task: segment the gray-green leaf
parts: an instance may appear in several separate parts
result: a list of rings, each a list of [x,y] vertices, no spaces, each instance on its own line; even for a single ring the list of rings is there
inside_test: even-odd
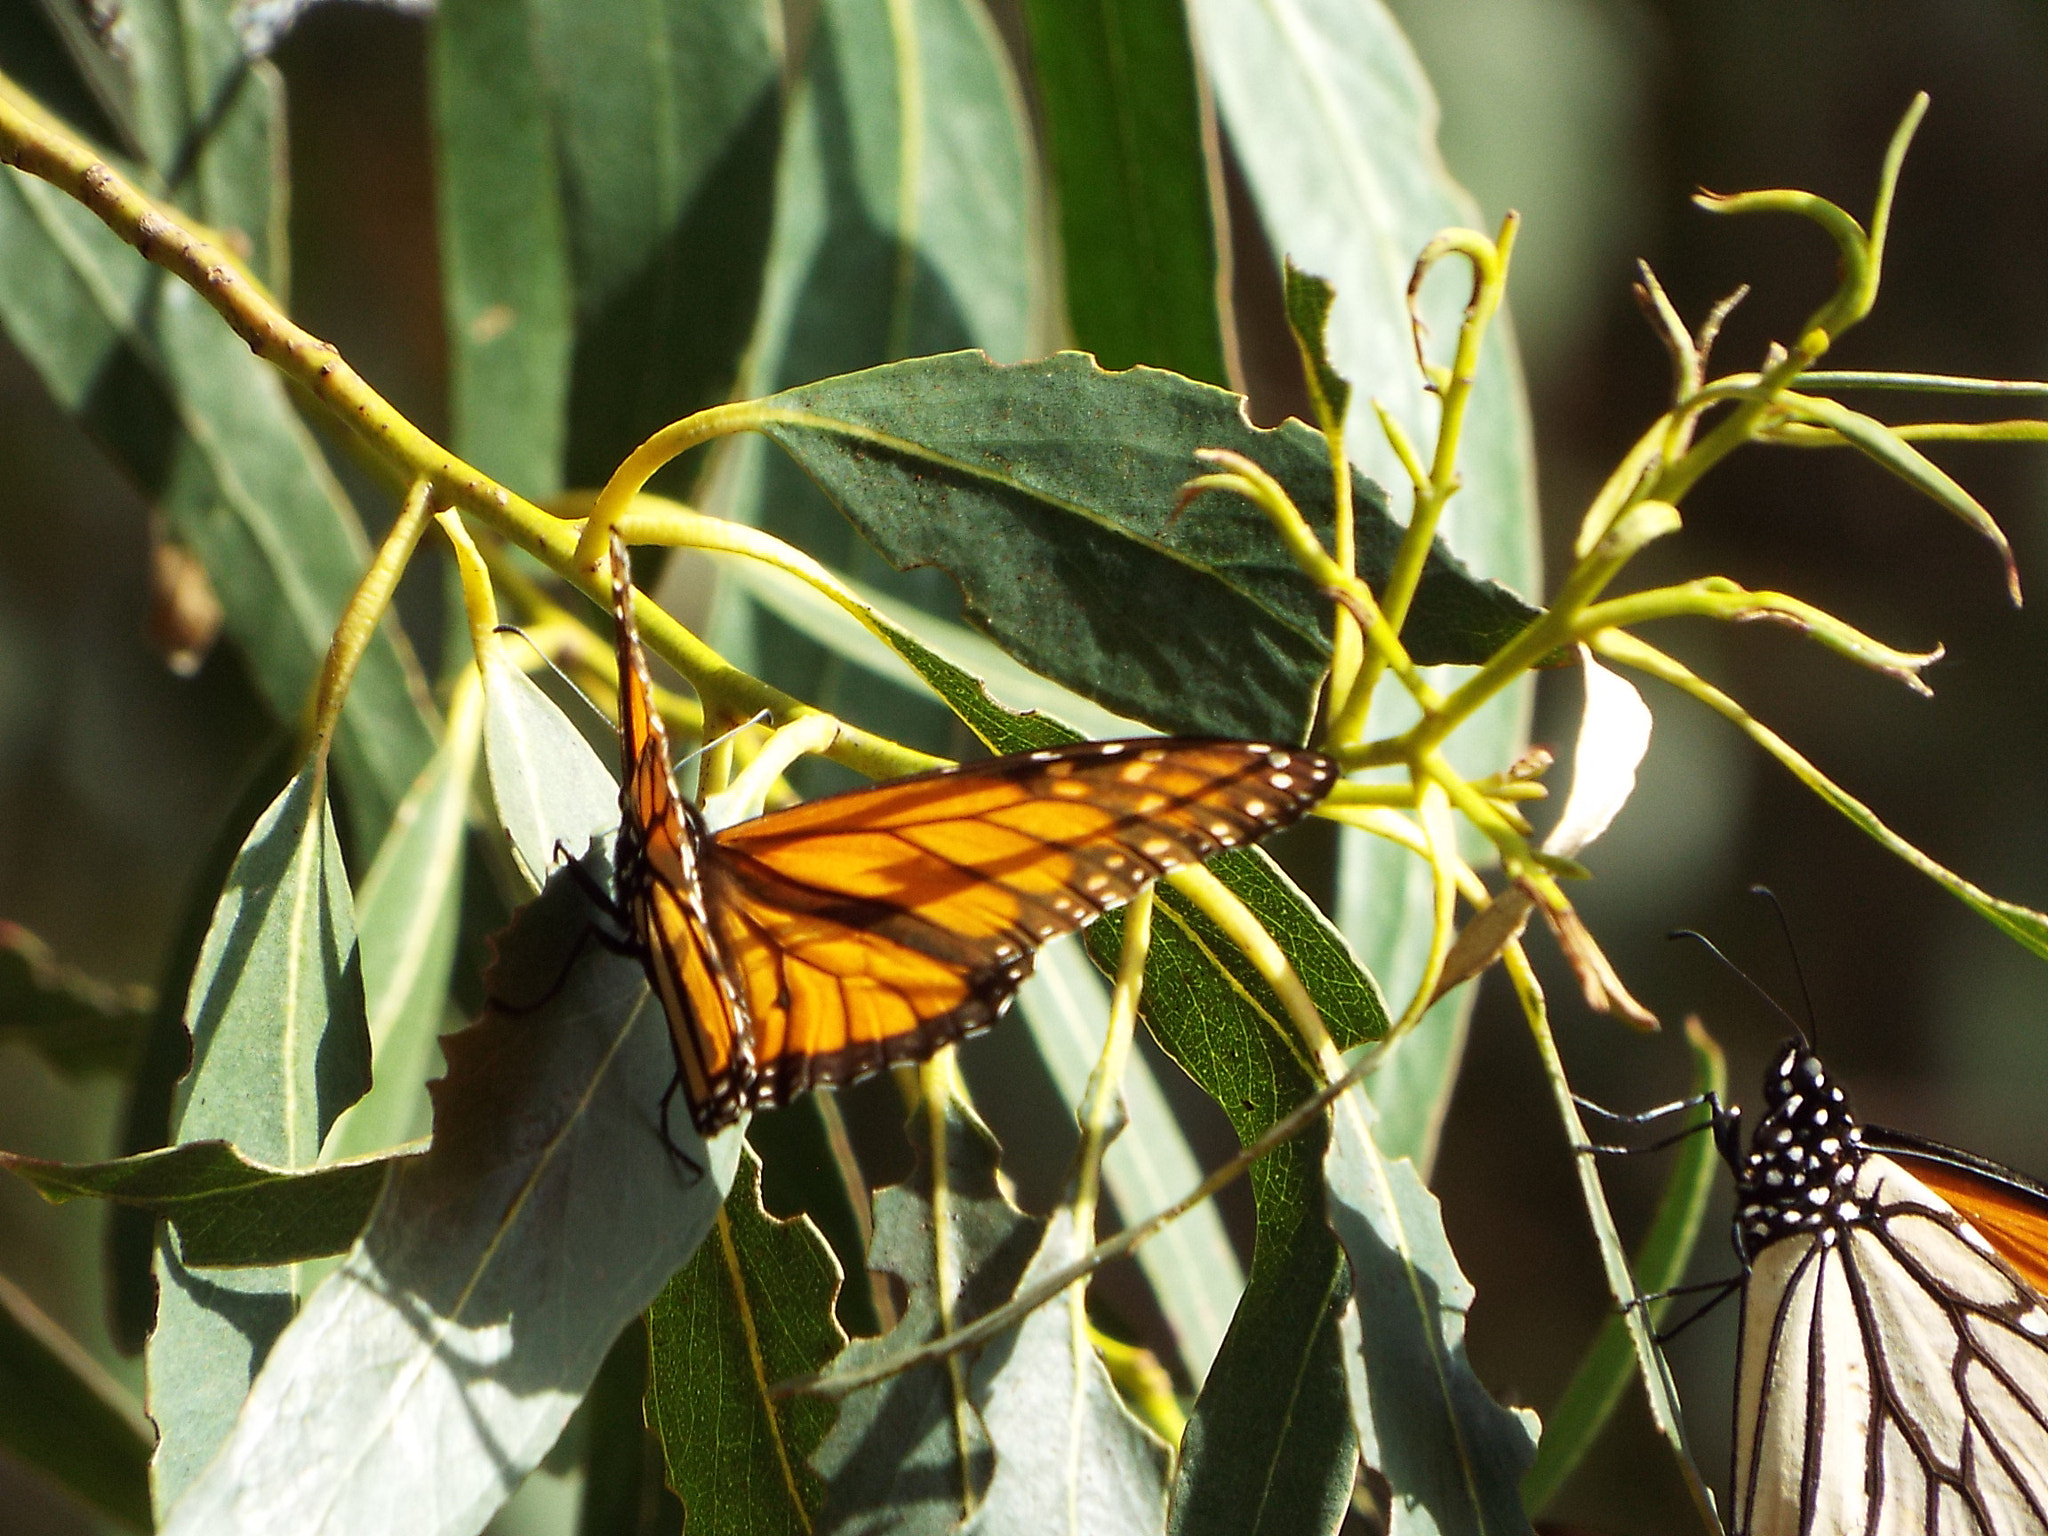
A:
[[[1533,1412],[1501,1408],[1474,1375],[1464,1349],[1465,1317],[1474,1297],[1442,1230],[1440,1207],[1408,1161],[1386,1159],[1371,1140],[1371,1103],[1356,1089],[1337,1102],[1324,1174],[1330,1220],[1352,1265],[1352,1302],[1344,1317],[1345,1374],[1362,1457],[1390,1486],[1389,1536],[1515,1536],[1530,1529],[1520,1498],[1520,1482],[1534,1455],[1538,1426]]]
[[[502,941],[491,984],[503,1002],[445,1044],[450,1073],[435,1085],[435,1139],[425,1156],[401,1166],[356,1248],[279,1340],[227,1443],[163,1526],[177,1536],[235,1536],[289,1527],[308,1536],[453,1536],[475,1532],[551,1447],[622,1326],[642,1310],[709,1231],[739,1152],[736,1132],[707,1148],[684,1123],[672,1125],[680,1157],[665,1144],[658,1114],[674,1063],[664,1021],[635,963],[586,944],[589,903],[566,873],[519,916]],[[563,962],[581,945],[582,956],[564,978]]]

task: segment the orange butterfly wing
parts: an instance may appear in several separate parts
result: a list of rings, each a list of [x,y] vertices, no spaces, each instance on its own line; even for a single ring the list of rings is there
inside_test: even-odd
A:
[[[1899,1132],[1865,1127],[1866,1143],[1899,1163],[1951,1205],[2037,1290],[2048,1297],[2048,1189],[2017,1173],[1979,1156]]]
[[[750,1031],[726,955],[715,935],[700,876],[701,854],[707,844],[692,811],[675,797],[666,732],[654,703],[653,686],[633,621],[630,566],[617,533],[612,534],[613,590],[619,671],[619,725],[622,749],[621,821],[614,859],[616,902],[633,935],[652,989],[661,1002],[670,1028],[681,1085],[697,1128],[705,1134],[734,1121],[753,1100],[755,1073]]]
[[[778,1104],[809,1087],[850,1080],[895,1061],[924,1059],[943,1044],[992,1025],[1031,970],[1034,950],[1124,902],[1162,873],[1264,836],[1304,815],[1336,779],[1336,766],[1320,754],[1239,741],[1164,739],[1082,743],[909,778],[765,815],[720,833],[703,853],[713,923],[735,965],[753,1031],[758,1103]]]
[[[673,789],[668,746],[634,623],[629,558],[616,532],[612,544],[623,770],[614,893],[670,1026],[682,1085],[697,1129],[709,1136],[754,1105],[777,1106],[812,1086],[847,1082],[895,1062],[925,1059],[943,1045],[993,1024],[1031,970],[1035,949],[1123,903],[1164,872],[1256,840],[1297,820],[1335,783],[1337,764],[1315,752],[1233,740],[1153,739],[1082,743],[899,780],[765,815],[712,836]]]

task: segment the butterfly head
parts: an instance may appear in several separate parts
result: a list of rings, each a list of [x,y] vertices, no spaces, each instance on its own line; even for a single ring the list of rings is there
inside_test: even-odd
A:
[[[1751,1138],[1749,1150],[1737,1168],[1738,1197],[1737,1242],[1745,1257],[1751,1257],[1773,1241],[1800,1233],[1814,1233],[1829,1242],[1837,1230],[1863,1216],[1853,1192],[1864,1155],[1863,1136],[1841,1088],[1833,1083],[1808,1043],[1794,1039],[1782,1048],[1764,1082],[1765,1111]]]

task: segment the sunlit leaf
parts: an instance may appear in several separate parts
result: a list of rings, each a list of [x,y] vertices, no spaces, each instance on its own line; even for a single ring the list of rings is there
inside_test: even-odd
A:
[[[950,1097],[939,1116],[922,1106],[912,1132],[920,1160],[910,1181],[878,1192],[870,1266],[896,1275],[906,1287],[907,1302],[897,1326],[879,1339],[854,1339],[834,1362],[834,1369],[851,1371],[937,1338],[944,1329],[941,1292],[956,1327],[1008,1299],[1037,1244],[1039,1225],[1013,1205],[998,1183],[996,1144],[968,1108]],[[951,1533],[988,1485],[993,1458],[986,1432],[965,1395],[965,1369],[930,1364],[845,1396],[836,1422],[811,1461],[828,1485],[826,1507],[817,1529],[827,1532]]]
[[[667,1285],[649,1313],[648,1422],[662,1438],[670,1486],[683,1501],[687,1526],[692,1533],[810,1531],[824,1501],[824,1483],[807,1463],[834,1419],[834,1406],[820,1397],[771,1400],[767,1391],[776,1381],[821,1370],[846,1343],[833,1318],[833,1296],[840,1282],[839,1269],[815,1228],[802,1218],[777,1222],[760,1205],[758,1159],[745,1154],[712,1235]]]
[[[764,0],[668,0],[647,6],[590,5],[579,0],[451,1],[439,10],[433,53],[441,226],[459,450],[531,496],[600,482],[637,442],[669,422],[730,396],[760,293],[780,123],[780,18]]]
[[[1238,396],[1150,368],[1109,375],[1073,352],[1005,368],[969,352],[885,366],[786,391],[766,403],[778,411],[762,429],[789,453],[894,567],[935,566],[958,582],[967,616],[1021,662],[1117,712],[1171,731],[1303,740],[1328,656],[1331,602],[1296,567],[1257,508],[1237,496],[1209,495],[1178,511],[1178,489],[1202,468],[1195,450],[1227,447],[1264,465],[1327,538],[1333,514],[1327,450],[1320,435],[1294,421],[1271,431],[1250,426]],[[1477,581],[1439,548],[1425,572],[1405,639],[1419,661],[1478,661],[1526,623],[1533,611],[1503,588]],[[1401,535],[1380,497],[1363,485],[1357,489],[1359,565],[1368,578],[1384,578]]]
[[[981,0],[823,0],[816,7],[786,108],[770,241],[758,314],[738,395],[751,398],[901,358],[970,346],[1009,361],[1052,347],[1037,172],[1027,111],[1006,47]],[[767,444],[751,438],[734,444],[703,493],[708,508],[775,532],[836,570],[907,602],[951,617],[959,603],[950,582],[934,571],[900,575],[873,553],[799,468]],[[737,663],[824,708],[927,750],[947,750],[943,713],[864,677],[842,678],[836,659],[759,614],[747,598],[722,592],[710,639]]]
[[[962,1530],[964,1536],[1044,1536],[1049,1529],[1081,1536],[1137,1536],[1165,1531],[1167,1481],[1171,1450],[1127,1409],[1089,1338],[1079,1289],[1033,1312],[1015,1330],[986,1345],[976,1360],[969,1387],[995,1451],[995,1470],[983,1502]],[[1021,1284],[1081,1258],[1093,1235],[1078,1229],[1065,1206],[1053,1215]]]
[[[576,728],[530,678],[513,666],[493,646],[481,658],[486,704],[484,732],[485,759],[498,815],[523,874],[537,892],[558,862],[557,847],[575,858],[619,823],[618,792],[615,780]]]
[[[477,1531],[553,1444],[622,1326],[643,1309],[710,1230],[740,1148],[736,1132],[707,1147],[681,1122],[671,1127],[680,1155],[665,1144],[659,1109],[673,1066],[665,1024],[635,963],[582,942],[591,915],[586,897],[565,872],[515,920],[490,983],[501,1000],[476,1025],[443,1041],[450,1072],[434,1085],[435,1135],[429,1152],[400,1166],[360,1242],[277,1342],[227,1443],[164,1523],[167,1532],[227,1536],[289,1528],[315,1536],[374,1530],[393,1536],[450,1536]]]
[[[351,896],[325,791],[325,775],[316,767],[302,770],[251,831],[221,894],[192,982],[185,1015],[192,1040],[192,1069],[174,1091],[173,1141],[227,1140],[251,1159],[282,1169],[310,1167],[334,1121],[368,1086],[369,1050]],[[294,1290],[288,1269],[262,1268],[198,1275],[182,1261],[175,1236],[165,1232],[158,1243],[159,1316],[149,1347],[149,1411],[162,1433],[152,1474],[159,1512],[173,1502],[217,1450],[270,1346],[291,1316]]]
[[[390,831],[362,883],[357,907],[374,1078],[370,1091],[340,1119],[322,1154],[329,1162],[367,1156],[427,1134],[432,1116],[425,1085],[440,1065],[436,1041],[445,1018],[460,923],[468,812],[484,719],[483,694],[470,678],[458,688],[440,746],[399,806]]]
[[[1390,1486],[1389,1536],[1507,1536],[1529,1528],[1520,1500],[1520,1482],[1533,1457],[1538,1429],[1534,1413],[1500,1407],[1474,1375],[1465,1351],[1465,1318],[1474,1297],[1443,1232],[1439,1205],[1407,1160],[1388,1160],[1371,1141],[1371,1102],[1355,1089],[1335,1106],[1325,1176],[1330,1220],[1350,1262],[1353,1301],[1344,1316],[1345,1372],[1361,1456]]]

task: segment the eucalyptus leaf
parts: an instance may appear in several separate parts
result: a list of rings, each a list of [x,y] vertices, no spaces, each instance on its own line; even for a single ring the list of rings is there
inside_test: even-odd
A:
[[[1137,1250],[1136,1260],[1167,1324],[1188,1379],[1199,1390],[1220,1347],[1244,1285],[1244,1271],[1215,1203],[1203,1202],[1166,1227]],[[1204,1172],[1149,1061],[1141,1052],[1131,1055],[1120,1090],[1128,1122],[1104,1154],[1102,1179],[1126,1226],[1143,1219],[1179,1199],[1200,1182]],[[1034,974],[1019,991],[1017,1008],[1064,1102],[1078,1105],[1103,1046],[1110,1002],[1103,978],[1079,943],[1059,941],[1038,953]]]
[[[576,855],[616,828],[619,817],[617,782],[575,726],[531,679],[510,663],[494,643],[479,659],[485,694],[484,752],[497,813],[523,875],[534,890],[539,891],[557,862],[557,847]]]
[[[763,289],[781,131],[781,15],[771,0],[664,0],[642,5],[592,5],[583,0],[526,0],[539,74],[547,89],[573,280],[575,339],[569,398],[568,482],[597,486],[640,441],[674,420],[731,398]]]
[[[573,327],[573,284],[560,173],[531,5],[504,0],[440,0],[430,35],[429,65],[435,136],[435,185],[444,313],[447,326],[452,450],[530,499],[552,495],[562,487]]]
[[[1636,1350],[1625,1320],[1617,1314],[1604,1323],[1560,1397],[1548,1413],[1535,1461],[1522,1482],[1523,1505],[1540,1516],[1597,1438],[1633,1379],[1640,1379]],[[1723,1165],[1714,1138],[1703,1123],[1697,1133],[1680,1142],[1650,1224],[1636,1250],[1631,1268],[1639,1294],[1658,1297],[1646,1307],[1648,1323],[1656,1329],[1670,1312],[1672,1297],[1662,1294],[1682,1284]],[[1725,1101],[1727,1090],[1726,1064],[1720,1048],[1695,1018],[1687,1021],[1687,1035],[1694,1054],[1693,1091]]]
[[[1089,1339],[1080,1286],[1069,1294],[1032,1312],[1016,1329],[985,1346],[975,1363],[969,1388],[995,1451],[995,1470],[983,1502],[961,1529],[963,1536],[1044,1536],[1051,1530],[1074,1536],[1164,1536],[1170,1448],[1127,1409]],[[1076,1226],[1070,1206],[1054,1213],[1020,1285],[1082,1258],[1093,1237]]]
[[[249,833],[215,909],[186,1003],[193,1067],[174,1090],[172,1140],[229,1140],[247,1157],[273,1167],[295,1169],[313,1165],[332,1122],[368,1088],[369,1046],[351,896],[319,764],[302,769]],[[151,1475],[158,1513],[175,1501],[224,1440],[256,1372],[294,1309],[293,1284],[288,1268],[256,1268],[205,1276],[194,1275],[171,1234],[161,1236],[157,1251],[158,1323],[148,1345],[149,1410],[161,1433]]]
[[[641,1311],[710,1231],[740,1150],[737,1132],[708,1147],[680,1123],[674,1153],[663,1137],[661,1088],[673,1070],[666,1025],[635,963],[584,943],[592,911],[566,870],[505,934],[491,984],[500,1001],[474,1026],[444,1041],[450,1072],[434,1086],[435,1134],[430,1151],[397,1171],[358,1245],[278,1341],[228,1441],[162,1525],[166,1532],[227,1536],[289,1528],[315,1536],[375,1530],[394,1536],[466,1536],[478,1530],[552,1446],[622,1326]]]
[[[1226,940],[1169,887],[1163,891],[1141,1010],[1162,1045],[1226,1110],[1243,1140],[1252,1139],[1314,1087],[1277,1000]],[[1376,987],[1340,935],[1261,850],[1238,850],[1219,855],[1209,866],[1261,917],[1303,977],[1341,1042],[1355,1044],[1383,1036],[1388,1022]],[[1320,1321],[1302,1319],[1302,1296],[1275,1289],[1271,1277],[1297,1245],[1327,1279],[1335,1273],[1335,1245],[1299,1193],[1300,1173],[1276,1178],[1260,1169],[1284,1165],[1297,1151],[1285,1147],[1252,1172],[1255,1194],[1274,1178],[1260,1219],[1268,1284],[1237,1306],[1290,1313],[1277,1323],[1283,1355],[1291,1339],[1304,1370],[1317,1370],[1326,1387],[1337,1378],[1336,1340],[1319,1336]],[[1213,1255],[1222,1238],[1212,1214],[1197,1213],[1198,1225],[1177,1224],[1148,1270],[1175,1325],[1191,1373],[1205,1377],[1225,1342],[1219,1312],[1240,1287],[1236,1259]],[[1076,734],[1051,715],[1015,713],[993,700],[978,679],[953,666],[899,630],[884,626],[891,644],[989,747],[998,752],[1026,751],[1072,742]],[[1131,1153],[1136,1169],[1112,1146],[1105,1170],[1130,1220],[1161,1206],[1143,1172],[1158,1166]],[[1063,1020],[1032,1020],[1049,1071],[1086,1074]],[[1235,1391],[1255,1391],[1261,1378],[1255,1357],[1276,1338],[1257,1320],[1237,1347]],[[1084,939],[1099,968],[1115,972],[1122,922],[1114,913],[1091,929]],[[1255,1473],[1212,1506],[1219,1529],[1263,1496]],[[1348,1465],[1340,1432],[1317,1467],[1334,1488],[1339,1462]],[[1255,1055],[1220,1045],[1209,1024],[1250,1038]],[[1197,1265],[1197,1274],[1171,1275],[1173,1256]],[[1177,1134],[1155,1149],[1169,1160]],[[1026,1003],[1037,1014],[1042,990]],[[1154,1012],[1162,989],[1170,1003]],[[1289,1506],[1276,1519],[1295,1517]]]
[[[980,632],[958,622],[941,618],[861,583],[846,582],[847,589],[887,628],[899,632],[961,673],[970,674],[1009,710],[1047,714],[1074,725],[1078,739],[1118,739],[1146,733],[1142,725],[1105,709],[1021,665]],[[721,585],[741,592],[794,631],[877,677],[924,697],[926,684],[922,673],[890,642],[880,639],[839,605],[799,578],[754,562],[735,561],[720,572]]]
[[[1257,1219],[1251,1275],[1183,1438],[1172,1509],[1175,1533],[1332,1529],[1350,1494],[1358,1450],[1345,1400],[1338,1322],[1349,1288],[1349,1272],[1320,1211],[1322,1130],[1318,1125],[1266,1156],[1250,1172]],[[1175,889],[1162,888],[1140,1009],[1151,1033],[1221,1107],[1246,1144],[1311,1094],[1319,1084],[1278,998],[1223,935]],[[1383,1037],[1388,1023],[1375,986],[1336,931],[1261,850],[1221,854],[1208,865],[1273,934],[1314,998],[1337,1045],[1349,1048]],[[1114,964],[1122,921],[1113,913],[1088,930],[1087,943],[1099,966]]]
[[[1502,1536],[1530,1530],[1520,1497],[1520,1480],[1534,1457],[1538,1426],[1533,1412],[1502,1408],[1477,1380],[1464,1351],[1465,1318],[1474,1297],[1443,1232],[1440,1207],[1409,1162],[1387,1159],[1372,1142],[1372,1103],[1355,1089],[1334,1106],[1330,1144],[1324,1167],[1330,1221],[1351,1264],[1353,1301],[1344,1319],[1345,1377],[1363,1461],[1384,1477],[1391,1492],[1389,1536]]]
[[[1344,1259],[1319,1210],[1322,1130],[1318,1125],[1266,1156],[1250,1172],[1256,1220],[1252,1273],[1217,1357],[1190,1416],[1178,1464],[1170,1527],[1176,1533],[1331,1530],[1350,1497],[1357,1447],[1346,1404],[1337,1322],[1350,1287]],[[1156,912],[1140,1014],[1157,1040],[1220,1106],[1247,1144],[1313,1092],[1318,1085],[1284,1012],[1263,982],[1248,976],[1236,951],[1178,892],[1165,887]],[[1346,952],[1261,851],[1241,849],[1212,859],[1210,868],[1240,895],[1288,952],[1340,1046],[1351,1047],[1383,1034],[1387,1023],[1369,979],[1336,963]],[[1099,966],[1114,963],[1122,921],[1113,913],[1088,930],[1087,943]]]
[[[1304,740],[1328,657],[1331,602],[1295,566],[1261,512],[1241,498],[1211,494],[1178,511],[1179,488],[1201,470],[1197,449],[1226,448],[1256,460],[1278,479],[1327,543],[1333,515],[1327,449],[1320,435],[1295,421],[1267,431],[1249,425],[1239,396],[1147,368],[1109,375],[1078,353],[1003,368],[972,352],[883,366],[772,396],[760,430],[785,449],[893,567],[937,566],[960,585],[967,617],[1022,663],[1116,712],[1174,732]],[[1439,548],[1427,566],[1405,636],[1418,662],[1481,661],[1534,615],[1506,589],[1476,580]],[[1401,536],[1375,489],[1355,487],[1360,572],[1383,580]]]
[[[480,746],[484,713],[482,693],[471,677],[458,686],[441,744],[397,809],[391,829],[363,881],[357,906],[374,1074],[371,1090],[340,1119],[323,1152],[323,1160],[338,1161],[367,1156],[425,1135],[432,1119],[426,1084],[438,1064],[436,1041],[449,1006],[449,987],[460,925],[469,802]]]
[[[362,1232],[397,1158],[381,1157],[328,1165],[310,1170],[274,1167],[250,1160],[225,1140],[197,1140],[147,1153],[96,1163],[59,1163],[0,1152],[0,1165],[26,1180],[55,1204],[82,1197],[103,1199],[169,1219],[176,1229],[184,1263],[193,1267],[279,1266],[346,1251]]]
[[[1219,297],[1219,262],[1210,135],[1182,0],[1030,0],[1022,7],[1031,45],[1032,69],[1059,215],[1067,309],[1073,342],[1111,369],[1146,363],[1221,386],[1230,383]]]
[[[601,482],[638,442],[666,424],[730,397],[761,289],[781,120],[780,15],[764,0],[662,0],[646,5],[590,5],[579,0],[451,1],[440,8],[433,54],[441,220],[459,451],[533,496]]]
[[[663,1442],[670,1486],[682,1500],[690,1532],[810,1532],[824,1503],[825,1484],[807,1463],[835,1418],[833,1404],[815,1396],[772,1401],[767,1390],[777,1381],[822,1369],[846,1343],[833,1318],[833,1298],[842,1278],[830,1250],[808,1220],[776,1221],[760,1205],[758,1158],[744,1153],[713,1235],[665,1287],[648,1314],[647,1420]]]
[[[188,884],[185,905],[161,966],[155,1010],[133,1082],[117,1148],[126,1157],[168,1145],[178,1084],[191,1063],[190,1037],[184,1022],[186,1004],[212,922],[216,902],[249,833],[291,778],[292,742],[280,735],[246,775],[231,811],[223,819]],[[158,1299],[154,1270],[158,1224],[154,1216],[139,1208],[117,1206],[109,1212],[107,1234],[109,1327],[117,1348],[130,1355],[140,1353],[157,1321]]]
[[[1039,195],[1028,114],[1005,45],[981,0],[820,0],[788,99],[760,306],[738,394],[753,397],[910,356],[972,346],[1009,361],[1052,346]],[[958,596],[935,571],[900,576],[870,550],[796,466],[757,440],[731,443],[702,497],[708,508],[774,532],[836,570],[922,608],[951,616]],[[737,664],[832,712],[929,750],[949,750],[944,714],[861,675],[843,676],[838,660],[761,615],[750,599],[724,592],[708,638]]]
[[[1389,486],[1408,484],[1373,410],[1382,404],[1428,458],[1440,408],[1416,366],[1407,292],[1414,260],[1440,229],[1474,222],[1471,200],[1449,178],[1436,145],[1437,102],[1409,44],[1380,0],[1191,1],[1194,30],[1221,115],[1271,249],[1335,290],[1326,318],[1327,363],[1355,385],[1345,432],[1347,454],[1368,474]],[[1534,459],[1523,387],[1504,311],[1487,337],[1459,445],[1459,492],[1445,512],[1439,538],[1478,572],[1528,594],[1540,589],[1540,547]],[[1404,1000],[1419,978],[1428,944],[1429,880],[1410,855],[1353,828],[1340,830],[1337,922],[1391,995]],[[1453,993],[1395,1045],[1371,1084],[1384,1148],[1428,1168],[1462,1054],[1473,990]],[[1504,768],[1525,742],[1531,691],[1518,685],[1467,722],[1446,746],[1459,770],[1481,777]],[[1447,362],[1470,290],[1468,272],[1453,260],[1426,282],[1420,304],[1433,360]],[[1373,735],[1404,730],[1409,716],[1375,708]],[[1475,841],[1467,856],[1488,855]]]
[[[1222,118],[1272,250],[1336,290],[1327,331],[1328,361],[1358,387],[1347,423],[1347,451],[1359,466],[1382,485],[1406,487],[1408,479],[1377,425],[1374,404],[1384,406],[1427,455],[1437,427],[1438,402],[1416,365],[1407,293],[1414,262],[1439,229],[1474,223],[1472,200],[1448,177],[1436,145],[1438,105],[1411,47],[1380,0],[1274,0],[1247,6],[1233,0],[1191,0],[1193,27]],[[1530,591],[1540,558],[1530,428],[1519,370],[1504,318],[1488,334],[1461,440],[1459,490],[1441,529],[1448,546],[1488,575]],[[1470,292],[1469,271],[1454,261],[1426,283],[1420,302],[1434,361],[1447,364]]]
[[[903,1316],[886,1336],[851,1341],[833,1364],[836,1370],[854,1370],[930,1341],[947,1328],[971,1321],[1009,1298],[1037,1245],[1041,1225],[1016,1208],[999,1184],[996,1143],[970,1109],[950,1095],[937,1112],[922,1104],[912,1131],[919,1161],[910,1182],[879,1191],[874,1201],[875,1233],[869,1266],[897,1275],[908,1291]],[[836,1422],[811,1460],[829,1488],[818,1530],[832,1535],[884,1531],[911,1536],[952,1532],[989,1486],[993,1453],[985,1430],[965,1395],[965,1373],[942,1364],[923,1366],[845,1396]]]

